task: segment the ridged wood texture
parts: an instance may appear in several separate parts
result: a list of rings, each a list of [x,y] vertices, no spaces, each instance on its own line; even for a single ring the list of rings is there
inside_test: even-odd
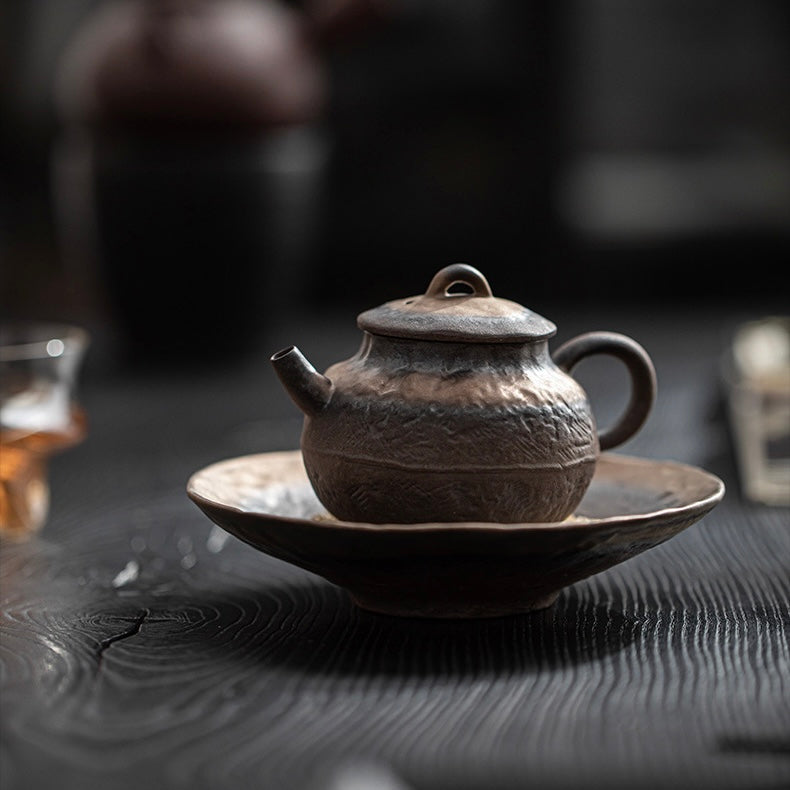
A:
[[[91,421],[91,439],[53,464],[53,514],[41,537],[25,545],[2,544],[1,736],[0,786],[5,790],[36,788],[351,788],[341,777],[388,776],[389,784],[370,782],[361,786],[490,790],[526,788],[778,788],[790,786],[790,526],[787,512],[741,502],[717,397],[717,357],[733,320],[727,322],[611,320],[600,323],[631,335],[648,348],[658,367],[659,399],[645,430],[623,452],[698,463],[723,477],[729,489],[724,501],[704,520],[662,546],[564,591],[554,607],[539,614],[475,622],[412,621],[380,617],[357,610],[342,591],[298,569],[265,556],[214,528],[183,493],[190,473],[222,457],[296,447],[301,422],[267,366],[268,347],[246,367],[178,377],[110,375],[87,380],[83,396]],[[354,351],[357,334],[312,326],[272,339],[271,348],[298,341],[319,367]],[[611,376],[606,369],[588,388],[602,424],[619,409],[607,396]],[[565,326],[558,342],[591,325]]]

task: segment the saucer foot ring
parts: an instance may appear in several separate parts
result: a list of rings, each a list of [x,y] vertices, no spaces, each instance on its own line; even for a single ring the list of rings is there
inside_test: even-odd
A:
[[[548,608],[556,602],[559,596],[559,591],[539,595],[529,598],[494,604],[482,603],[478,601],[436,601],[429,598],[422,602],[406,603],[385,598],[352,592],[349,596],[359,608],[376,614],[399,617],[447,619],[473,619],[492,618],[523,614]]]

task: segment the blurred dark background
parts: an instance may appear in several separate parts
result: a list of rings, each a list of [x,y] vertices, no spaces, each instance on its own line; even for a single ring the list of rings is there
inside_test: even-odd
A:
[[[354,18],[303,46],[321,74],[313,113],[223,128],[228,108],[218,104],[211,132],[195,136],[196,124],[178,118],[177,107],[165,118],[149,112],[145,126],[115,108],[61,111],[55,100],[64,57],[79,31],[108,4],[95,0],[1,0],[0,13],[2,314],[11,317],[58,318],[90,324],[125,325],[145,346],[172,321],[194,314],[193,326],[231,324],[243,313],[255,313],[255,320],[233,331],[256,332],[298,311],[355,310],[422,291],[437,268],[461,260],[483,269],[496,292],[552,317],[552,305],[651,305],[695,309],[707,303],[753,303],[765,313],[786,305],[790,233],[790,6],[783,0],[565,0],[559,3],[506,0],[385,0],[359,4],[356,16],[340,2],[287,3],[299,24],[334,13]],[[106,168],[91,188],[80,164],[86,156]],[[281,84],[292,59],[274,61],[267,85]],[[161,0],[173,15],[211,0]],[[169,195],[175,176],[153,169],[152,159],[190,177]],[[189,194],[190,217],[174,216],[165,201],[182,205]],[[217,175],[232,156],[233,179]],[[149,315],[147,331],[129,316]],[[73,154],[74,127],[82,141]],[[209,168],[210,179],[192,177]]]

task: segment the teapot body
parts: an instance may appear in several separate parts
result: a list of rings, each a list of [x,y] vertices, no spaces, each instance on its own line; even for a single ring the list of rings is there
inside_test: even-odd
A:
[[[324,407],[306,414],[301,442],[305,467],[318,498],[337,519],[378,523],[455,522],[512,522],[561,521],[574,511],[592,479],[599,448],[594,421],[586,395],[578,383],[551,360],[546,340],[514,343],[452,343],[379,336],[366,332],[358,354],[327,369],[326,377],[332,384],[332,395]]]
[[[646,420],[656,394],[655,370],[645,350],[629,337],[610,332],[591,332],[572,338],[549,356],[548,340],[557,331],[553,323],[512,301],[496,298],[483,274],[467,264],[454,264],[437,272],[423,295],[389,302],[358,315],[357,324],[364,334],[359,353],[319,374],[293,345],[274,354],[270,361],[293,400],[306,415],[301,444],[306,471],[318,497],[333,515],[341,520],[380,523],[463,522],[558,522],[571,515],[592,481],[599,450],[618,446],[635,434]],[[595,354],[613,355],[626,365],[631,379],[631,400],[619,420],[599,434],[585,392],[569,374],[578,361]]]

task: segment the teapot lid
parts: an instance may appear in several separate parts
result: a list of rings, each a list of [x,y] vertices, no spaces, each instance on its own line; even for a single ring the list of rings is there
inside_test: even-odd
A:
[[[533,341],[554,336],[557,327],[545,318],[512,301],[494,297],[488,282],[480,271],[466,264],[454,264],[439,271],[433,278],[425,294],[389,302],[360,314],[357,321],[359,328],[374,334],[394,337],[436,341],[500,343]],[[450,290],[457,285],[465,287],[463,293]]]

